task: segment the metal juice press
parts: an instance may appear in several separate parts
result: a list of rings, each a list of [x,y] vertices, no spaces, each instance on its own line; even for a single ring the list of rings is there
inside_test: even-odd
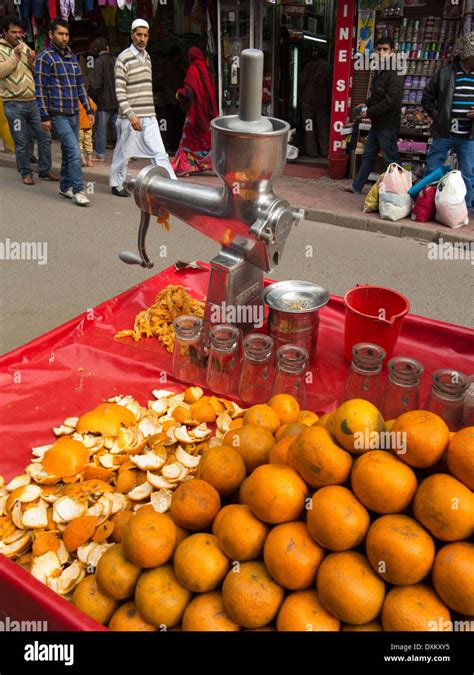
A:
[[[138,253],[124,252],[119,255],[124,262],[150,268],[154,266],[146,254],[145,241],[151,215],[159,215],[164,210],[221,244],[221,249],[211,262],[211,270],[204,317],[206,323],[235,323],[246,333],[255,326],[255,317],[264,317],[262,299],[264,272],[269,272],[279,263],[290,228],[303,220],[304,211],[292,209],[287,201],[273,194],[273,181],[280,176],[285,165],[289,126],[284,120],[261,116],[263,69],[263,51],[248,48],[241,53],[241,90],[239,115],[224,116],[213,119],[211,125],[213,166],[222,183],[222,187],[210,187],[182,180],[172,180],[165,168],[151,165],[141,170],[136,178],[129,178],[125,186],[132,191],[141,216],[138,238]]]

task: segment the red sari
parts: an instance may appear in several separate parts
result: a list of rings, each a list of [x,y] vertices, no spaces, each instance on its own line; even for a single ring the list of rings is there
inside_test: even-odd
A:
[[[189,50],[188,56],[190,64],[185,79],[183,88],[178,90],[178,96],[184,97],[189,102],[179,148],[172,164],[176,174],[180,176],[212,169],[211,148],[211,137],[210,120],[217,116],[216,94],[215,89],[205,58],[200,49],[193,47]]]

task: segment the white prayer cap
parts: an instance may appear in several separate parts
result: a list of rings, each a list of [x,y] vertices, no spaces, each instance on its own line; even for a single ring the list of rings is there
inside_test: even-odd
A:
[[[138,28],[143,27],[149,29],[149,25],[147,21],[142,19],[136,19],[132,22],[131,29],[132,31]]]

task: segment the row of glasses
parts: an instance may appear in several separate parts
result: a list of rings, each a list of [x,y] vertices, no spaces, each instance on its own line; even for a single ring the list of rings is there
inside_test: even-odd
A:
[[[382,365],[386,355],[384,348],[372,343],[357,343],[352,350],[353,357],[343,396],[343,401],[355,398],[361,398],[369,401],[379,408],[385,420],[394,419],[406,411],[420,409],[420,381],[425,368],[417,359],[402,356],[393,358],[388,362],[388,376],[383,392],[381,386]],[[434,371],[432,377],[432,388],[423,409],[434,412],[443,418],[451,430],[455,431],[472,422],[467,404],[465,411],[464,401],[470,382],[466,375],[460,371],[445,368]]]
[[[175,331],[175,342],[173,354],[173,375],[180,381],[195,383],[205,380],[209,389],[214,393],[226,396],[238,395],[243,401],[250,405],[266,402],[273,394],[284,393],[293,395],[303,407],[305,400],[305,374],[308,366],[309,356],[308,352],[303,346],[288,344],[280,346],[275,352],[275,343],[271,336],[264,334],[249,334],[242,340],[240,329],[230,324],[216,324],[209,329],[207,345],[205,344],[203,333],[204,321],[198,317],[187,315],[176,318],[173,324]]]

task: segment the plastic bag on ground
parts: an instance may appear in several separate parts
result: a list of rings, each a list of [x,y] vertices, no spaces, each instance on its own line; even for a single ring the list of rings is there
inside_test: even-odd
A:
[[[451,228],[457,228],[462,226],[468,224],[469,220],[467,207],[465,199],[466,193],[466,187],[460,171],[454,170],[446,174],[438,183],[435,198],[436,213],[435,217],[437,221]]]
[[[395,221],[405,218],[410,215],[412,207],[412,200],[409,194],[406,192],[398,194],[386,190],[384,182],[382,182],[379,187],[379,210],[381,218],[386,220]]]
[[[407,193],[412,186],[412,174],[396,163],[391,163],[388,167],[382,180],[382,182],[385,186],[385,190],[392,193],[399,194]]]
[[[437,190],[436,184],[434,185],[428,185],[421,190],[416,199],[412,210],[411,219],[418,222],[426,222],[434,220],[436,212],[435,198]]]
[[[383,172],[379,177],[369,191],[365,199],[364,204],[363,212],[377,212],[379,209],[379,186],[385,174]]]

